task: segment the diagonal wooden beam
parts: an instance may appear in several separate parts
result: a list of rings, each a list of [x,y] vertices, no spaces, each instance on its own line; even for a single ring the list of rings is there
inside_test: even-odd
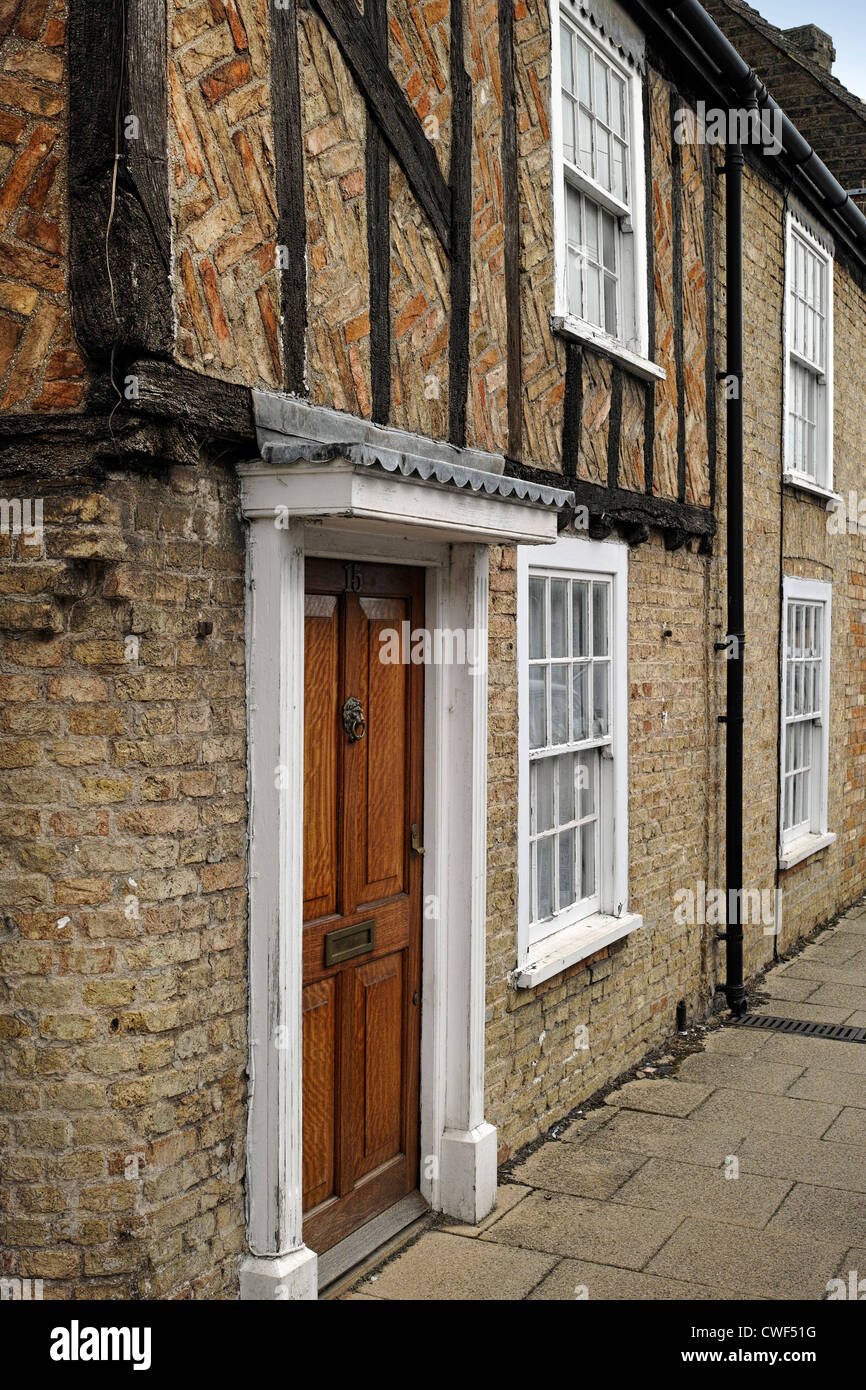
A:
[[[444,249],[450,256],[452,222],[451,191],[439,168],[435,154],[419,120],[380,53],[368,20],[360,13],[354,0],[312,0],[337,42],[345,60],[386,142],[401,166],[413,191]]]

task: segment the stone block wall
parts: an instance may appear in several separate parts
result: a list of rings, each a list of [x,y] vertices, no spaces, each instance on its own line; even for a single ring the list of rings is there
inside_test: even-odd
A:
[[[0,1127],[5,1195],[0,1230],[0,1273],[44,1279],[45,1298],[235,1297],[244,1229],[243,1186],[246,1116],[246,796],[242,538],[235,517],[235,484],[229,469],[204,465],[139,474],[109,473],[86,490],[43,491],[45,530],[39,549],[4,536],[0,576],[0,1025]]]
[[[677,912],[677,891],[717,882],[718,868],[711,789],[718,776],[713,674],[706,636],[710,615],[709,560],[687,548],[671,554],[658,538],[631,551],[629,566],[629,907],[644,917],[641,929],[533,989],[512,989],[508,978],[516,963],[518,784],[516,694],[514,679],[516,552],[497,548],[491,556],[488,870],[487,1118],[497,1125],[502,1159],[512,1153],[637,1060],[675,1025],[677,1004],[683,999],[691,1020],[704,1016],[712,989],[714,928]],[[588,1049],[575,1031],[583,1025],[588,1031]]]

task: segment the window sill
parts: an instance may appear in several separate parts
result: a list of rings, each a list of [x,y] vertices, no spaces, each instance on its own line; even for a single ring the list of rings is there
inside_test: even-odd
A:
[[[792,841],[787,845],[783,846],[779,856],[779,869],[784,870],[789,869],[834,843],[838,837],[832,832],[826,832],[822,834],[809,834]]]
[[[644,925],[640,914],[626,913],[619,918],[599,913],[556,931],[550,936],[530,946],[527,957],[512,975],[512,984],[519,989],[533,988]]]
[[[571,316],[554,316],[550,319],[553,330],[566,338],[583,344],[606,355],[624,367],[633,374],[650,381],[666,380],[667,376],[665,369],[648,359],[634,352],[616,340]]]
[[[793,488],[807,493],[823,500],[828,511],[834,511],[843,501],[841,495],[805,476],[796,473],[785,471],[782,476],[783,483]]]

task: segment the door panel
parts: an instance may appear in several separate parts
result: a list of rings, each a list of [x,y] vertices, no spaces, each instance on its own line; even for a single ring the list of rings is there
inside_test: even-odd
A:
[[[422,815],[423,666],[382,660],[382,633],[423,625],[423,572],[415,569],[308,559],[306,568],[304,910],[304,1240],[320,1253],[417,1186],[422,860],[410,850],[410,828]],[[344,725],[343,709],[350,696],[360,701],[364,722],[363,735],[354,738]]]
[[[404,953],[399,953],[357,968],[355,972],[355,1040],[360,1052],[358,1071],[364,1078],[363,1087],[358,1090],[358,1100],[361,1108],[360,1125],[363,1141],[359,1154],[359,1176],[377,1166],[400,1149],[400,1101],[402,1082],[402,1034]]]
[[[317,1205],[334,1193],[335,1166],[334,1161],[336,1048],[336,978],[329,978],[307,986],[303,992],[303,1092],[304,1126],[303,1182],[305,1208]]]
[[[391,621],[367,617],[367,680],[370,729],[389,729],[388,739],[371,738],[367,756],[366,859],[365,882],[359,885],[359,901],[367,902],[401,891],[404,887],[406,808],[405,800],[406,722],[402,712],[406,703],[409,667],[401,664],[384,663],[379,659],[384,647],[380,639],[383,632],[400,628],[400,623],[408,617],[408,605],[391,603],[397,612]]]
[[[304,848],[303,867],[305,920],[336,911],[338,858],[337,845],[338,758],[336,741],[339,644],[339,610],[335,595],[307,595],[305,601],[305,649]]]

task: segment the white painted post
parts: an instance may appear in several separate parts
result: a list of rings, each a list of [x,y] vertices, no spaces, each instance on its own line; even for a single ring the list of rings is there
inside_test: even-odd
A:
[[[247,659],[250,826],[249,877],[250,901],[250,1090],[247,1155],[248,1255],[243,1259],[239,1276],[243,1300],[270,1299],[301,1300],[317,1298],[317,1256],[302,1244],[302,902],[304,568],[303,528],[297,523],[281,528],[283,518],[258,514],[249,526],[247,612]]]
[[[440,756],[449,771],[447,812],[440,821],[447,872],[443,874],[442,895],[447,951],[445,1126],[440,1145],[439,1204],[442,1210],[467,1222],[479,1222],[496,1204],[496,1129],[484,1120],[484,1025],[485,1001],[487,804],[487,723],[488,677],[486,658],[473,673],[467,663],[446,667],[440,726],[447,743]],[[489,555],[487,546],[460,545],[453,550],[445,626],[487,634]]]

